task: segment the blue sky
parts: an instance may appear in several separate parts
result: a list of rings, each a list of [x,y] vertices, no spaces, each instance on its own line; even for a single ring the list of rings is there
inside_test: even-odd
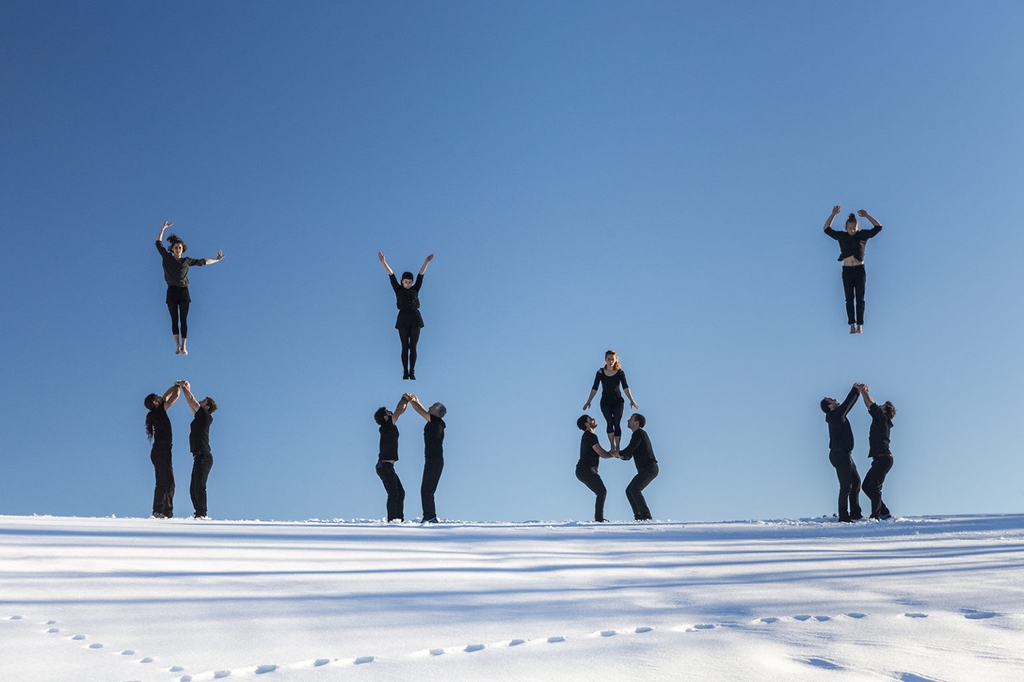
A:
[[[837,486],[818,400],[862,381],[898,407],[886,501],[895,514],[1010,512],[1024,507],[1020,305],[1024,160],[1024,55],[1018,35],[1024,12],[1019,3],[646,2],[84,3],[42,1],[0,5],[0,225],[5,253],[0,304],[0,514],[148,515],[154,486],[141,399],[183,377],[220,404],[211,433],[210,515],[219,518],[376,518],[384,515],[384,491],[373,470],[378,436],[371,414],[409,390],[449,406],[446,466],[437,497],[441,517],[478,520],[588,519],[593,497],[572,475],[580,439],[575,423],[606,348],[618,350],[662,467],[647,496],[656,519],[707,520],[832,514]],[[833,204],[870,211],[886,228],[868,247],[866,334],[847,334],[837,248],[820,230]],[[174,356],[155,235],[167,219],[199,258],[225,251],[224,263],[193,271],[188,358]],[[424,327],[416,383],[402,381],[394,302],[377,250],[400,272],[435,254],[421,293]],[[418,516],[423,421],[411,411],[399,421],[407,518]],[[188,513],[188,407],[173,407],[178,514]],[[634,471],[632,463],[604,462],[609,519],[631,517],[622,491]],[[852,411],[858,467],[866,473],[868,418],[861,404]]]

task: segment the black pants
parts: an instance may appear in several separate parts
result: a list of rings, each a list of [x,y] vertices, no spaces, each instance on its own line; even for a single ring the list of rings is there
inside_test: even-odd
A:
[[[402,348],[401,354],[403,369],[406,373],[415,370],[417,355],[417,345],[422,327],[415,326],[411,327],[401,327],[397,329],[400,337]]]
[[[155,486],[153,506],[153,514],[168,517],[173,517],[173,497],[175,488],[171,452],[171,443],[154,443],[151,450],[151,460],[155,469]]]
[[[376,466],[376,472],[382,482],[387,493],[387,511],[388,521],[397,520],[404,520],[404,506],[405,492],[400,480],[394,468],[394,463],[379,461]]]
[[[421,497],[423,513],[423,520],[428,521],[437,517],[434,496],[443,470],[444,464],[443,457],[432,457],[425,459],[423,475],[421,486]]]
[[[866,276],[864,265],[859,266],[843,266],[842,271],[842,278],[845,295],[848,324],[864,325],[864,299]]]
[[[623,415],[624,407],[624,401],[622,397],[607,399],[603,395],[600,403],[600,408],[607,423],[606,433],[613,434],[618,437],[621,437],[622,433],[620,422]]]
[[[595,467],[589,467],[577,465],[575,472],[576,477],[596,495],[595,510],[594,521],[605,521],[603,513],[607,490]]]
[[[863,491],[871,501],[871,518],[877,518],[890,515],[890,511],[883,502],[881,493],[885,478],[893,465],[893,455],[877,455],[872,458],[872,464],[863,481]]]
[[[182,339],[187,338],[187,333],[188,329],[187,320],[191,299],[187,287],[177,287],[169,286],[167,290],[166,299],[166,303],[171,317],[172,333],[179,336],[179,319],[180,321],[180,336]]]
[[[839,483],[838,510],[838,516],[841,521],[845,521],[862,518],[862,512],[859,500],[859,496],[861,489],[861,480],[852,456],[852,452],[839,449],[832,449],[829,453],[829,460],[836,470]]]
[[[190,494],[196,517],[206,517],[208,512],[207,503],[207,492],[206,488],[208,477],[213,465],[212,455],[208,454],[197,455],[193,453],[194,459],[190,487]]]
[[[638,471],[627,487],[625,492],[628,500],[631,506],[636,520],[650,520],[652,516],[642,492],[659,474],[659,468],[656,463]]]

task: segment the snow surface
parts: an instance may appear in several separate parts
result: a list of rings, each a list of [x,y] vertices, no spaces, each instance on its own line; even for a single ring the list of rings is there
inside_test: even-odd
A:
[[[445,523],[432,526],[361,521],[264,522],[0,516],[0,680],[307,680],[901,680],[1024,680],[1024,515],[963,517],[923,517],[847,525],[824,519],[702,523]]]

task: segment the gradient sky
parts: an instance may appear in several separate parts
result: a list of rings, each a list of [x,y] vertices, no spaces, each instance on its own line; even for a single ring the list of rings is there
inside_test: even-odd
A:
[[[380,518],[385,512],[383,489],[374,472],[378,436],[372,413],[409,390],[447,405],[446,467],[437,496],[439,516],[467,520],[589,519],[593,496],[573,475],[581,435],[575,425],[606,348],[618,350],[662,468],[646,493],[655,518],[680,520],[799,517],[834,513],[837,485],[818,401],[826,395],[842,399],[855,380],[898,406],[885,499],[895,514],[1004,513],[1024,509],[1021,339],[1024,149],[1024,7],[1018,2],[237,2],[15,2],[0,4],[0,224],[6,264],[0,271],[0,514],[146,516],[154,486],[141,399],[183,377],[220,404],[211,432],[210,515],[216,518]],[[868,247],[866,333],[847,334],[837,245],[820,232],[833,204],[870,211],[886,228]],[[199,258],[225,251],[223,263],[192,271],[189,357],[174,356],[155,235],[167,219]],[[393,293],[375,255],[380,249],[399,273],[435,253],[420,294],[424,320],[416,382],[402,382]],[[411,410],[398,422],[407,519],[418,516],[423,421]],[[188,406],[173,407],[178,515],[189,515]],[[602,464],[610,519],[632,518],[623,493],[634,465],[614,460]],[[869,417],[860,403],[852,411],[858,468],[866,473]]]

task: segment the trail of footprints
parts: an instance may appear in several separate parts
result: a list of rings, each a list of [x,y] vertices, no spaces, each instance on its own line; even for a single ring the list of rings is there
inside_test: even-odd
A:
[[[206,671],[194,675],[187,674],[183,666],[173,665],[166,668],[167,673],[176,677],[177,682],[195,682],[228,678],[234,673],[262,675],[273,672],[283,667],[291,669],[309,669],[327,666],[349,666],[370,664],[379,659],[374,656],[360,656],[353,658],[319,658],[302,661],[284,666],[273,664],[262,664],[237,670]],[[570,640],[563,635],[536,639],[513,639],[492,644],[475,643],[444,648],[436,648],[412,653],[411,657],[435,657],[445,655],[471,654],[487,649],[496,649],[538,645],[556,645]],[[41,624],[47,629],[40,631],[46,634],[63,636],[71,642],[92,650],[104,650],[104,644],[97,642],[89,642],[86,635],[63,630],[55,620],[48,620]],[[787,620],[805,623],[826,623],[837,616],[799,614],[794,616],[766,617],[753,620],[747,625],[757,627],[770,626]],[[641,635],[654,631],[652,627],[640,626],[626,630],[609,629],[585,635],[581,638],[608,638],[626,635]],[[670,627],[666,631],[692,633],[726,627],[733,628],[745,626],[739,623],[700,623],[687,626]],[[825,670],[845,670],[844,666],[824,658],[811,657],[800,661],[810,666]],[[1003,615],[995,612],[963,608],[959,613],[968,620],[987,620]],[[155,664],[155,659],[150,656],[139,656],[134,650],[124,649],[113,653],[137,664]],[[934,679],[909,672],[896,672],[894,679],[900,682],[938,682]],[[929,614],[918,612],[905,612],[902,617],[910,619],[926,619]],[[868,618],[867,613],[851,612],[838,617],[861,619]],[[6,620],[16,621],[24,619],[19,615],[11,615]]]

